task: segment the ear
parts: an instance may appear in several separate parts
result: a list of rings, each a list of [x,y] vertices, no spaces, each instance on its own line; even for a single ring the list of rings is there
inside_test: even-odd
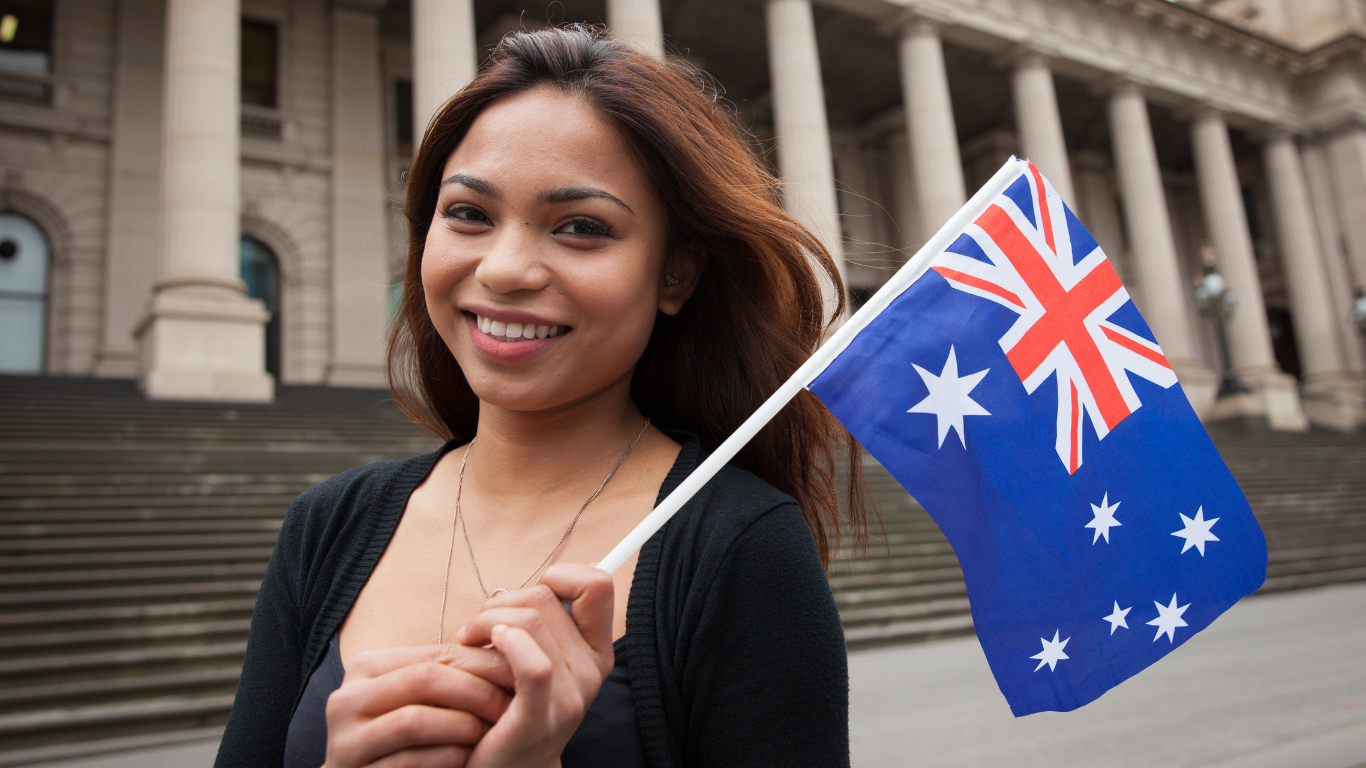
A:
[[[698,285],[707,260],[707,252],[700,248],[672,253],[666,260],[664,268],[660,276],[659,311],[667,315],[675,315],[679,313]]]

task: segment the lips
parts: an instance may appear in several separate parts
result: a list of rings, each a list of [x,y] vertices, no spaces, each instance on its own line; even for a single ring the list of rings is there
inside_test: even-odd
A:
[[[514,323],[495,320],[475,313],[475,326],[482,333],[497,341],[507,343],[519,343],[536,339],[545,339],[551,337],[555,337],[568,330],[567,326],[557,325],[540,325],[532,323]]]
[[[502,315],[505,319],[499,320],[471,311],[465,311],[465,317],[473,347],[485,357],[505,362],[513,362],[530,359],[560,341],[563,336],[573,330],[568,326],[537,323],[533,317],[526,315],[518,317],[510,313]],[[509,322],[513,317],[524,322]]]

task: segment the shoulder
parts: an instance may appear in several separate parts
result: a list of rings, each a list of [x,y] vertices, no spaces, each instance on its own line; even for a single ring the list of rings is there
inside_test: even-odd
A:
[[[683,587],[695,595],[711,592],[717,578],[728,580],[737,566],[745,570],[751,563],[766,563],[771,575],[802,573],[824,582],[824,574],[813,537],[800,507],[794,499],[746,470],[727,465],[688,503],[665,529],[659,544],[659,578]]]
[[[438,451],[402,459],[374,462],[342,472],[300,494],[291,504],[277,540],[275,559],[286,558],[310,571],[308,561],[340,546],[348,548],[390,518],[396,523],[412,490],[424,480],[445,448]]]

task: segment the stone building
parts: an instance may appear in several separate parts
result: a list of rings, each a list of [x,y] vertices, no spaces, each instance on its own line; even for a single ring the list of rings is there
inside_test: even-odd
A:
[[[712,74],[785,181],[785,204],[844,256],[852,298],[865,298],[1012,153],[1033,158],[1110,254],[1203,417],[1264,416],[1274,429],[1354,428],[1363,415],[1363,345],[1353,322],[1354,287],[1366,279],[1366,2],[1359,0],[464,0],[0,0],[0,370],[57,375],[137,378],[151,398],[269,400],[276,382],[381,386],[383,339],[406,246],[399,203],[411,148],[436,106],[469,79],[492,44],[509,31],[565,21],[600,22],[649,51],[683,55]],[[1238,299],[1222,329],[1201,314],[1193,293],[1198,279],[1216,269]],[[1226,357],[1245,392],[1219,387]]]

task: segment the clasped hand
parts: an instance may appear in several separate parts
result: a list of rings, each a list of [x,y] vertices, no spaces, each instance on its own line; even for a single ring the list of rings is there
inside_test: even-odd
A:
[[[328,740],[325,768],[419,768],[495,768],[503,766],[557,766],[560,755],[613,666],[612,639],[613,584],[610,576],[595,567],[567,564],[550,567],[536,587],[497,596],[486,603],[479,615],[457,633],[457,644],[364,651],[354,657],[340,688],[330,696],[326,709]],[[569,613],[561,601],[572,601]]]

